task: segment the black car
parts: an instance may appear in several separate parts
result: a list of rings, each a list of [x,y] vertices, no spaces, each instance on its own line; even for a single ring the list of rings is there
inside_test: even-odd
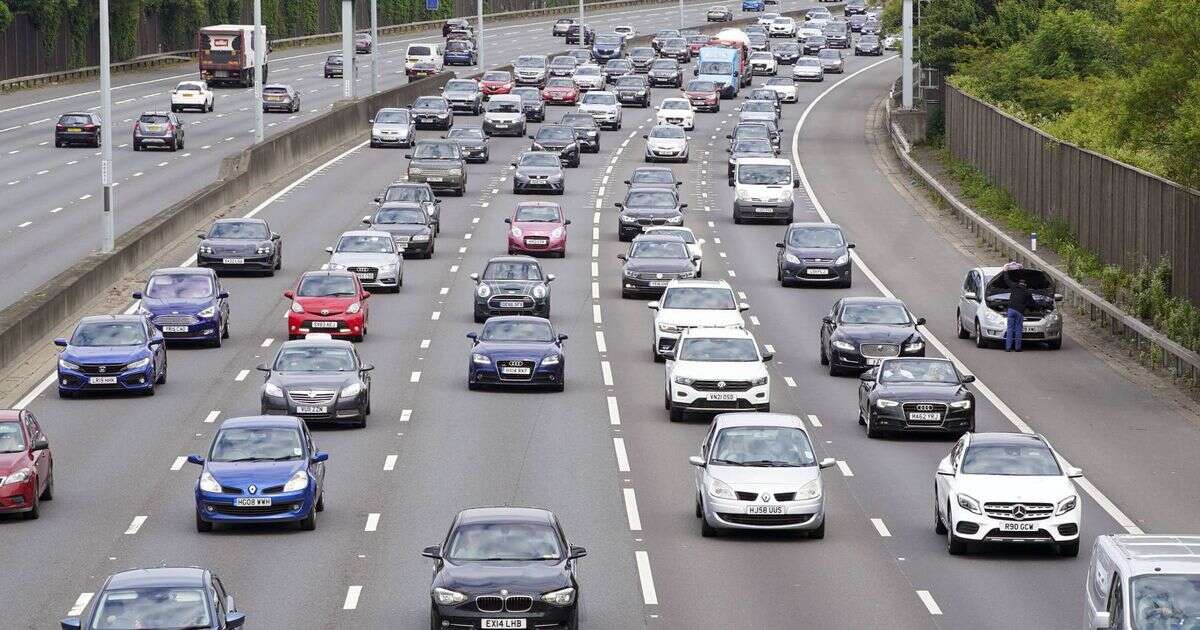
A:
[[[459,146],[465,160],[469,163],[487,163],[490,157],[490,152],[487,142],[487,137],[481,128],[475,127],[451,128],[444,138],[454,142]]]
[[[587,554],[584,548],[570,545],[555,515],[548,510],[513,507],[463,509],[455,518],[443,542],[423,549],[422,555],[435,560],[431,590],[431,628],[557,628],[574,630],[578,628],[579,588],[576,573],[576,562]]]
[[[498,316],[488,320],[479,333],[471,332],[466,335],[472,342],[472,349],[468,365],[468,389],[473,391],[486,387],[546,388],[560,392],[565,390],[565,356],[562,346],[568,335],[557,334],[548,320],[529,316]]]
[[[617,78],[634,72],[632,61],[628,59],[623,58],[621,59],[613,59],[608,61],[603,68],[603,72],[608,83],[613,83]]]
[[[624,37],[618,34],[602,34],[597,36],[592,46],[591,55],[592,59],[598,63],[604,63],[612,59],[617,59],[623,57],[625,52],[625,41]]]
[[[414,100],[409,109],[414,123],[418,129],[427,128],[437,128],[448,130],[454,125],[454,114],[446,97],[437,96],[421,96]]]
[[[474,273],[469,275],[476,284],[473,301],[474,322],[482,323],[489,317],[499,315],[532,315],[549,319],[551,307],[550,283],[556,278],[553,274],[544,274],[539,262],[529,255],[496,256],[489,260],[482,274]]]
[[[725,135],[727,139],[731,140],[731,147],[738,141],[743,139],[756,138],[767,139],[777,153],[780,149],[780,135],[777,127],[772,122],[764,120],[758,120],[756,121],[739,123],[734,127],[733,133]]]
[[[380,204],[395,201],[407,201],[421,204],[427,215],[431,218],[435,237],[440,231],[440,201],[435,195],[431,186],[427,183],[397,181],[390,184],[385,190],[383,194],[374,198],[375,203]]]
[[[343,58],[341,54],[333,54],[328,55],[323,68],[324,78],[343,77]]]
[[[863,25],[867,22],[867,17],[863,14],[851,14],[847,19],[850,30],[856,33],[861,32]]]
[[[848,243],[838,225],[826,223],[793,223],[787,227],[783,241],[777,243],[777,280],[785,287],[803,282],[830,284],[848,289],[852,284],[852,267],[848,250],[855,248],[855,243]]]
[[[629,55],[629,59],[632,65],[633,72],[640,73],[646,73],[655,59],[657,59],[657,53],[655,48],[642,46],[631,48]]]
[[[520,158],[510,164],[515,168],[513,175],[513,194],[519,194],[531,192],[547,192],[552,194],[563,195],[565,190],[565,179],[561,161],[551,153],[544,151],[529,151],[521,154]]]
[[[842,49],[850,47],[850,32],[847,26],[831,24],[824,29],[823,33],[827,41],[827,47],[830,48]]]
[[[462,113],[474,115],[482,114],[484,98],[478,82],[473,79],[450,79],[442,88],[442,95],[449,104],[453,113]]]
[[[246,616],[238,610],[234,600],[219,577],[207,569],[195,567],[153,567],[123,571],[109,576],[79,615],[62,619],[60,625],[62,629],[129,628],[141,627],[137,620],[144,618],[153,619],[158,628],[193,628],[197,630],[234,630],[244,625]]]
[[[686,39],[681,37],[665,39],[659,47],[659,55],[664,58],[673,59],[680,63],[688,63],[691,59],[691,50]]]
[[[575,131],[577,140],[583,152],[594,153],[600,153],[600,129],[594,118],[590,114],[582,113],[566,113],[561,118],[558,124],[572,127]]]
[[[445,21],[442,27],[442,36],[445,37],[453,30],[468,30],[471,28],[468,20],[464,18],[453,18]]]
[[[200,243],[197,250],[196,266],[211,268],[218,272],[241,271],[257,271],[272,275],[282,267],[283,243],[280,235],[271,231],[266,221],[261,219],[227,218],[215,220],[207,233],[199,234]]]
[[[882,30],[882,25],[880,21],[870,17],[863,25],[860,31],[863,34],[879,34]]]
[[[777,63],[781,65],[790,65],[795,63],[802,54],[801,48],[799,44],[794,42],[782,42],[774,45],[771,51],[775,58]]]
[[[651,39],[651,46],[655,51],[659,51],[664,43],[670,39],[681,38],[680,31],[676,29],[659,29]]]
[[[579,22],[574,18],[561,18],[556,20],[552,26],[552,35],[554,36],[565,37],[568,33],[569,28]]]
[[[632,188],[656,188],[668,190],[674,190],[683,183],[676,180],[674,173],[670,167],[652,166],[642,166],[634,169],[629,179],[623,181]]]
[[[779,93],[774,90],[762,87],[752,88],[745,98],[745,101],[768,101],[774,104],[777,119],[782,114],[782,101],[779,96]]]
[[[641,107],[648,108],[651,103],[651,93],[647,77],[636,75],[627,75],[616,79],[612,90],[621,104],[635,104]]]
[[[975,381],[975,376],[961,374],[950,360],[936,358],[889,358],[882,361],[881,365],[862,374],[859,390],[859,424],[865,426],[867,438],[881,437],[885,432],[940,433],[960,434],[975,431],[975,398],[966,385]]]
[[[765,51],[769,49],[770,44],[768,35],[764,33],[754,32],[747,33],[747,38],[749,42],[749,47],[751,51]]]
[[[695,266],[698,259],[689,252],[687,245],[679,236],[642,234],[633,239],[628,254],[618,254],[617,258],[623,262],[621,285],[623,299],[647,295],[657,296],[663,293],[670,280],[678,278],[693,278],[695,274]]]
[[[729,156],[727,163],[727,173],[728,183],[731,187],[735,185],[734,176],[734,171],[738,160],[742,158],[773,158],[778,156],[768,139],[762,138],[744,138],[736,140],[731,148],[727,149]]]
[[[431,258],[435,252],[435,238],[433,222],[421,204],[416,202],[386,202],[381,205],[374,215],[364,216],[362,222],[373,230],[385,232],[392,236],[397,249],[403,249],[402,255],[407,258],[412,257]]]
[[[923,358],[925,351],[924,342],[917,328],[925,323],[924,318],[914,318],[902,301],[894,298],[876,297],[847,297],[836,301],[828,314],[822,318],[820,337],[820,363],[829,367],[830,375],[837,375],[847,371],[860,371],[877,365],[886,358],[902,356]]]
[[[683,225],[683,211],[689,204],[680,202],[680,196],[676,190],[656,188],[631,187],[627,192],[624,200],[615,204],[619,211],[618,218],[618,233],[620,241],[629,241],[641,233],[644,227],[659,225],[669,225],[676,226]]]
[[[532,141],[531,146],[531,151],[545,151],[557,154],[565,167],[580,167],[581,153],[574,128],[563,125],[545,125],[538,129],[537,133],[529,136]]]
[[[522,110],[525,115],[528,122],[541,122],[545,121],[546,106],[540,90],[535,87],[514,87],[509,93],[521,98]]]
[[[573,24],[568,29],[566,35],[566,44],[571,45],[590,45],[594,43],[595,33],[593,29],[585,25]],[[581,31],[583,40],[581,42]]]
[[[803,50],[804,54],[816,54],[822,49],[827,47],[828,42],[825,36],[811,36],[804,39]]]
[[[647,75],[650,86],[667,86],[671,87],[682,88],[683,84],[683,70],[678,61],[674,59],[657,59],[652,65]],[[618,97],[621,94],[620,83],[618,83]]]
[[[846,16],[861,15],[865,15],[867,11],[867,5],[866,0],[848,0],[845,5],[843,11]]]
[[[272,363],[259,364],[256,369],[268,373],[261,392],[261,415],[294,415],[308,422],[325,422],[365,427],[371,408],[370,400],[371,386],[370,372],[374,367],[361,361],[352,343],[346,339],[292,339],[282,344]]]
[[[882,56],[883,52],[883,45],[877,35],[870,34],[868,35],[861,35],[855,44],[854,51],[855,56],[865,55],[866,56]]]
[[[61,115],[55,126],[54,143],[56,148],[73,144],[82,144],[93,147],[100,147],[102,140],[101,129],[102,125],[100,116],[96,114],[87,112],[74,112]]]

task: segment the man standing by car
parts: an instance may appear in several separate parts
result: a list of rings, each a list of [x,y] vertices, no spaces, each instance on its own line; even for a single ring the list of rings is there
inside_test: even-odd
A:
[[[1014,283],[1008,277],[1005,280],[1010,290],[1007,311],[1007,326],[1004,339],[1006,352],[1021,352],[1022,337],[1024,317],[1030,298],[1028,287],[1024,279],[1019,279]],[[1020,266],[1014,266],[1010,263],[1005,269],[1016,269]]]

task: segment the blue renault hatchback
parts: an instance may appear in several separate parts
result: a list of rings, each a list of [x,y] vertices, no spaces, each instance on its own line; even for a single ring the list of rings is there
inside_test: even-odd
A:
[[[562,344],[568,335],[556,334],[548,319],[529,316],[502,316],[488,319],[480,333],[471,332],[466,335],[474,344],[469,362],[468,387],[473,391],[484,386],[545,387],[559,392],[565,389],[565,359]]]
[[[323,491],[327,453],[317,450],[303,421],[293,416],[250,416],[225,420],[216,434],[207,456],[189,455],[188,461],[203,467],[195,488],[197,531],[211,532],[215,524],[297,522],[303,530],[313,530],[316,526],[316,512],[324,510]]]
[[[219,347],[224,339],[229,337],[229,314],[228,293],[223,290],[216,272],[209,268],[161,268],[151,273],[143,290],[132,294],[134,298],[141,300],[138,312],[148,317],[155,327],[161,331],[167,341],[196,341]]]
[[[63,348],[59,355],[57,374],[59,396],[64,398],[87,392],[138,392],[148,395],[155,394],[155,386],[166,382],[167,360],[163,335],[142,315],[106,315],[81,318],[70,338],[57,338],[54,343]]]

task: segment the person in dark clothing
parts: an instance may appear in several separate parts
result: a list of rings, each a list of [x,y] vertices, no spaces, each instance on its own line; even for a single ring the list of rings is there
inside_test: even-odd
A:
[[[1005,350],[1009,352],[1013,351],[1021,352],[1023,325],[1024,317],[1031,298],[1027,284],[1024,279],[1018,279],[1014,282],[1010,276],[1006,276],[1005,281],[1009,291],[1009,299],[1006,313],[1007,317],[1007,326],[1005,334]]]

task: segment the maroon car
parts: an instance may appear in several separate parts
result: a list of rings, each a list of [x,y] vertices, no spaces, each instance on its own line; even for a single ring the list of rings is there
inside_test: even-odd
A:
[[[26,519],[37,519],[40,513],[40,501],[53,499],[53,464],[48,442],[34,415],[27,410],[0,410],[0,513],[22,513]]]
[[[576,105],[579,98],[580,91],[573,79],[564,77],[548,78],[546,86],[542,91],[543,100],[548,104],[565,105]]]
[[[507,71],[490,71],[483,74],[480,81],[480,88],[485,97],[498,94],[508,94],[514,86],[514,80],[512,74]]]
[[[694,79],[687,83],[684,92],[689,101],[697,111],[703,111],[716,112],[720,111],[720,95],[718,86],[715,82],[701,79]]]

